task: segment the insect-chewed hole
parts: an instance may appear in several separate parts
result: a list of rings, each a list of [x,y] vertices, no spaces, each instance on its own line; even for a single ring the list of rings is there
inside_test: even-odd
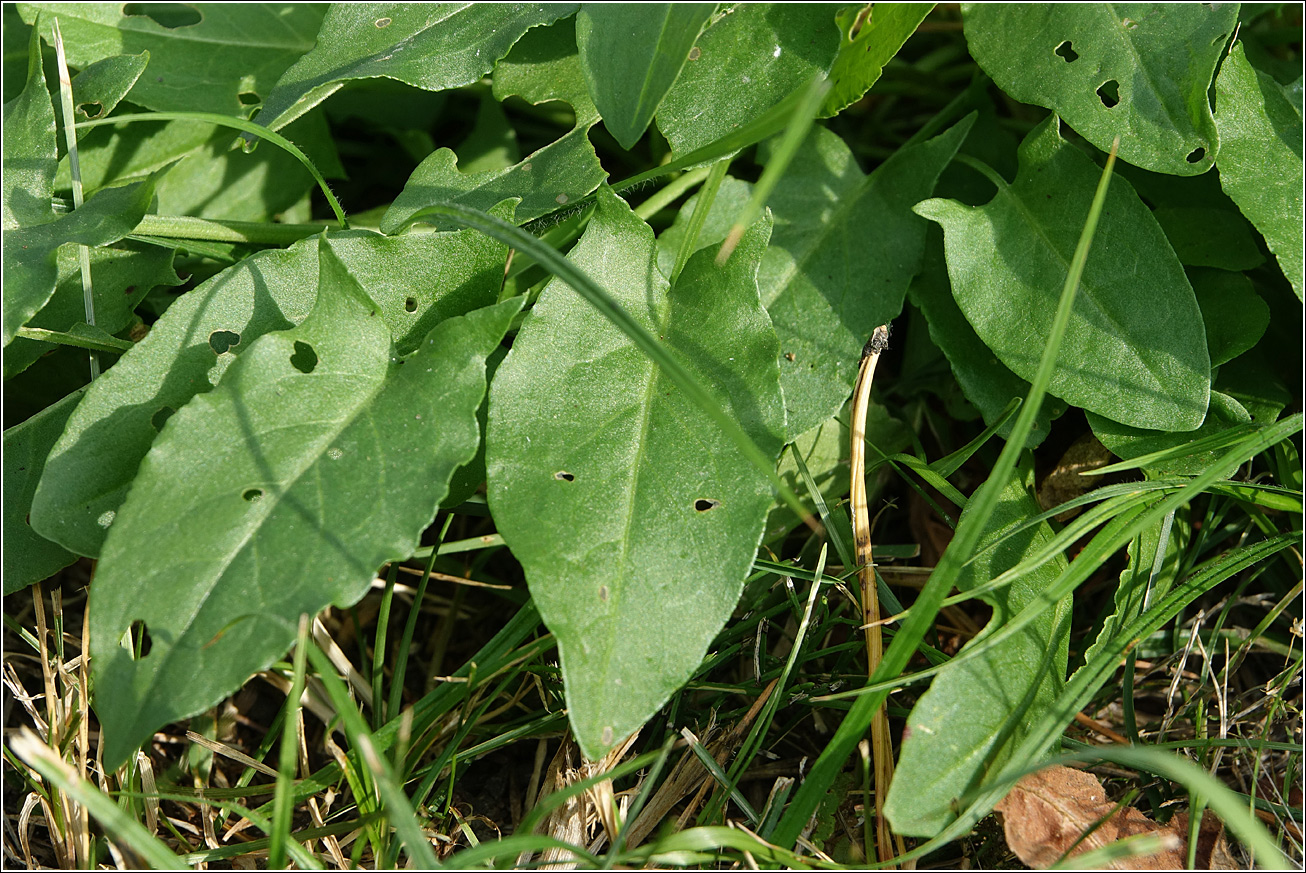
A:
[[[404,305],[405,310],[410,313],[415,312],[417,308],[418,302],[416,298],[411,296],[406,298]]]
[[[251,106],[256,105],[262,102],[262,98],[256,92],[244,91],[237,95],[238,101],[244,106]]]
[[[220,355],[227,352],[240,343],[241,337],[239,333],[228,330],[215,330],[210,334],[209,343],[211,349],[215,355]]]
[[[1077,60],[1079,56],[1073,49],[1072,44],[1069,40],[1061,42],[1055,49],[1054,53],[1065,60],[1068,64]]]
[[[253,503],[262,499],[264,493],[261,489],[255,488],[251,488],[244,491],[241,497],[247,502]]]
[[[609,587],[605,585],[601,585],[598,590],[598,594],[600,601],[607,602],[610,597],[610,592]]]
[[[132,622],[129,629],[132,651],[142,658],[148,656],[152,649],[152,639],[147,626],[143,620],[137,620]]]
[[[572,473],[565,471],[559,471],[554,473],[554,478],[557,480],[570,482],[574,481],[575,477]]]
[[[172,29],[198,24],[202,19],[202,14],[193,5],[180,3],[128,3],[123,8],[123,14],[127,16],[141,16],[149,18],[162,27]]]
[[[1120,103],[1119,91],[1119,86],[1117,80],[1112,79],[1106,81],[1097,89],[1096,93],[1103,105],[1108,108],[1112,108]]]
[[[89,119],[96,119],[103,115],[104,111],[104,105],[96,100],[92,102],[82,103],[77,105],[76,112],[84,116]]]
[[[688,53],[688,60],[695,61],[701,57],[701,49],[697,46],[692,47]]]
[[[161,430],[168,419],[174,414],[175,410],[167,406],[163,406],[154,413],[150,420],[150,424],[156,432]]]
[[[1201,147],[1198,147],[1188,154],[1186,158],[1187,162],[1193,164],[1200,162],[1205,157],[1205,149]]]
[[[694,509],[699,512],[706,512],[720,505],[720,501],[714,499],[700,498],[695,500],[694,505]]]
[[[375,25],[378,29],[387,27],[392,23],[392,19],[388,17],[379,18],[375,21]]]
[[[301,372],[307,374],[313,372],[320,360],[310,344],[296,340],[293,347],[294,351],[290,359],[290,363]]]

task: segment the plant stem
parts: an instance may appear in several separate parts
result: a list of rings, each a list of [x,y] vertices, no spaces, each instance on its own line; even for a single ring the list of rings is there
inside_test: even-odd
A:
[[[888,325],[883,325],[875,329],[862,354],[850,418],[851,436],[850,462],[851,482],[850,499],[858,575],[861,591],[867,658],[868,677],[875,673],[883,657],[882,627],[870,529],[870,519],[865,480],[865,424],[873,379],[880,354],[888,347]],[[881,863],[889,863],[895,858],[895,840],[898,855],[905,853],[905,845],[900,835],[892,834],[883,810],[894,768],[893,751],[885,705],[881,703],[876,709],[871,722],[871,756],[874,764],[875,784],[875,821],[877,853]]]

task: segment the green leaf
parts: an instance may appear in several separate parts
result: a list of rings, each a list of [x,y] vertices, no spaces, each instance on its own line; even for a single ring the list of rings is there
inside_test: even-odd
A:
[[[158,727],[211,706],[290,647],[299,614],[314,614],[329,604],[352,605],[365,591],[381,563],[411,555],[456,469],[474,456],[479,436],[475,413],[485,392],[485,358],[498,345],[522,302],[519,298],[440,323],[410,358],[394,359],[389,332],[366,292],[343,263],[324,247],[316,305],[302,325],[261,337],[233,365],[219,387],[180,409],[145,459],[105,543],[89,607],[98,714],[105,729],[105,764],[114,768]],[[135,621],[143,621],[151,651],[137,662],[117,643]]]
[[[1265,261],[1257,248],[1256,242],[1245,221],[1235,219],[1234,215],[1224,210],[1196,207],[1183,208],[1159,208],[1154,210],[1154,216],[1169,240],[1180,262],[1186,266],[1219,268],[1225,270],[1242,270],[1253,269]]]
[[[555,279],[544,289],[492,384],[487,441],[490,504],[500,531],[524,567],[533,598],[559,645],[570,721],[583,752],[593,760],[644,722],[691,675],[736,603],[752,561],[772,498],[770,484],[698,406],[690,401],[627,337],[569,287]],[[674,289],[655,271],[653,232],[610,191],[601,188],[597,210],[570,257],[643,325],[660,336],[767,454],[778,454],[784,424],[773,331],[758,297],[755,273],[769,230],[763,222],[752,227],[725,267],[715,267],[711,251],[692,257]]]
[[[8,346],[17,328],[23,325],[44,305],[54,290],[55,281],[46,268],[47,251],[40,247],[26,259],[23,273],[11,268],[11,259],[24,258],[26,246],[15,245],[11,256],[11,236],[25,227],[35,227],[55,220],[51,202],[57,160],[56,131],[53,107],[44,77],[38,33],[34,28],[30,36],[26,85],[19,96],[3,105],[3,179],[1,200],[4,256],[3,345]]]
[[[269,221],[294,205],[314,187],[315,180],[304,165],[292,154],[269,144],[249,152],[231,146],[238,135],[229,129],[217,128],[197,147],[182,153],[186,156],[163,176],[158,187],[158,213],[162,215],[193,215],[207,218],[243,221]],[[339,178],[344,177],[330,132],[321,113],[312,112],[287,127],[281,132],[304,151],[323,173]],[[105,170],[112,172],[122,164],[110,147],[97,156],[97,164],[109,163]],[[165,146],[171,142],[183,147],[191,139],[183,134],[166,138],[156,145]],[[203,124],[183,122],[195,128],[208,128]]]
[[[978,658],[941,669],[908,718],[900,758],[884,809],[897,833],[928,837],[936,834],[957,816],[952,804],[975,788],[989,772],[998,770],[1057,697],[1064,685],[1067,667],[1071,598],[1067,596],[1016,634]],[[977,557],[960,572],[955,585],[963,592],[985,583],[1035,553],[1053,536],[1047,522],[1030,527],[1004,540],[1003,536],[1041,510],[1019,473],[1008,482],[984,528]],[[985,631],[961,651],[1002,627],[1004,621],[1039,599],[1043,591],[1067,566],[1060,555],[1010,585],[982,597],[993,606],[994,614]]]
[[[20,95],[3,106],[3,196],[1,204],[4,230],[45,223],[55,219],[51,203],[57,154],[54,112],[42,69],[39,36],[33,31],[30,42],[26,85]]]
[[[32,500],[49,452],[63,430],[69,416],[83,395],[79,390],[16,426],[4,431],[3,440],[3,592],[7,595],[47,578],[60,569],[74,562],[78,556],[38,534],[31,527],[28,516]]]
[[[847,145],[833,133],[819,128],[804,144],[768,202],[777,223],[759,275],[764,300],[781,341],[781,377],[788,413],[790,439],[833,415],[852,392],[862,349],[874,328],[898,316],[910,281],[919,269],[928,225],[913,216],[912,207],[931,193],[937,179],[970,129],[970,120],[964,120],[936,138],[899,151],[867,177],[860,171]]]
[[[820,113],[821,117],[833,116],[860,100],[878,80],[884,67],[895,55],[933,8],[933,3],[877,3],[866,6],[870,13],[855,34],[849,33],[863,7],[850,7],[837,14],[841,32],[841,43],[829,75],[832,86]]]
[[[53,296],[58,280],[58,249],[67,244],[98,246],[113,243],[132,233],[149,207],[154,194],[155,176],[122,187],[101,189],[93,195],[77,210],[45,223],[6,228],[3,237],[4,269],[4,308],[3,339],[6,346],[11,342],[17,329],[27,323]],[[18,199],[29,196],[25,191]]]
[[[618,4],[586,3],[576,17],[577,44],[590,95],[603,119],[605,127],[624,149],[632,148],[647,128],[664,97],[680,73],[701,30],[714,11],[713,4],[683,4],[661,3]]]
[[[1179,433],[1130,427],[1091,412],[1087,416],[1090,427],[1101,442],[1114,454],[1125,461],[1159,451],[1174,449],[1240,425],[1251,423],[1250,416],[1237,400],[1213,389],[1210,395],[1210,403],[1207,415],[1201,427],[1193,431]],[[1218,460],[1219,456],[1227,447],[1216,450],[1200,451],[1148,465],[1147,469],[1158,475],[1196,475]],[[1224,476],[1232,475],[1237,468],[1225,470]]]
[[[52,45],[50,20],[57,15],[71,67],[84,68],[103,58],[149,51],[149,74],[138,79],[128,95],[131,102],[150,109],[202,111],[243,116],[251,103],[260,100],[296,59],[313,47],[326,7],[319,4],[206,4],[190,7],[200,19],[194,23],[169,21],[166,26],[152,19],[159,14],[143,3],[140,14],[124,14],[124,5],[107,3],[42,3],[18,5],[24,21],[31,23],[38,12],[42,12],[41,32]]]
[[[1166,594],[1177,576],[1180,548],[1176,537],[1170,535],[1173,518],[1159,520],[1136,536],[1128,546],[1129,564],[1121,572],[1113,600],[1115,609],[1106,618],[1094,642],[1084,654],[1084,664],[1093,664],[1095,657],[1118,637],[1122,628],[1128,626],[1142,614],[1144,603],[1150,600],[1154,603]],[[1163,549],[1159,548],[1162,535],[1168,539]]]
[[[824,4],[742,4],[731,7],[697,39],[698,54],[690,53],[689,61],[657,111],[657,124],[678,157],[709,144],[753,120],[791,94],[806,87],[815,75],[828,70],[839,48],[839,34],[834,22],[834,7]]]
[[[433,92],[472,84],[489,72],[521,36],[529,30],[574,13],[577,4],[365,3],[339,3],[328,6],[315,46],[284,73],[262,107],[259,122],[276,130],[314,107],[351,80],[384,76]]]
[[[1090,413],[1087,420],[1100,441],[1121,459],[1130,460],[1159,451],[1173,451],[1173,457],[1148,464],[1147,469],[1157,475],[1198,475],[1216,463],[1229,443],[1184,452],[1179,450],[1202,439],[1209,439],[1233,428],[1272,424],[1294,397],[1284,386],[1281,366],[1270,365],[1262,352],[1263,344],[1221,366],[1212,388],[1210,407],[1206,421],[1196,431],[1180,433],[1132,428]],[[1232,476],[1237,468],[1236,464],[1227,468],[1223,475]]]
[[[111,247],[90,248],[89,257],[93,279],[93,295],[96,326],[108,334],[118,334],[132,323],[135,308],[151,289],[159,285],[176,286],[183,282],[173,269],[174,249],[122,240]],[[63,331],[86,319],[85,306],[78,256],[75,247],[67,246],[59,249],[57,287],[48,303],[28,322],[27,327]],[[4,352],[3,369],[6,380],[24,370],[40,357],[54,348],[50,344],[17,337]]]
[[[81,554],[98,556],[108,528],[123,501],[140,464],[166,420],[198,394],[211,390],[231,363],[265,333],[285,329],[302,321],[314,304],[319,269],[317,240],[310,238],[282,251],[260,252],[227,269],[174,303],[139,344],[93,384],[52,455],[33,507],[33,522],[44,535]],[[327,244],[379,305],[401,354],[409,351],[440,321],[493,303],[501,283],[506,248],[471,231],[387,238],[365,230],[328,234]]]
[[[694,251],[716,246],[727,237],[736,217],[741,213],[751,198],[753,186],[749,182],[725,175],[695,240]],[[658,252],[657,257],[658,268],[664,277],[671,279],[678,252],[702,193],[696,193],[687,200],[678,212],[672,225],[659,234],[657,241]]]
[[[1154,218],[1124,179],[1113,181],[1086,266],[1049,392],[1069,403],[1135,427],[1183,431],[1197,428],[1204,418],[1209,392],[1210,362],[1197,301],[1180,265]],[[1050,331],[1058,293],[1066,279],[1071,259],[1100,174],[1099,167],[1060,137],[1056,115],[1031,131],[1020,147],[1020,172],[1014,184],[992,176],[999,193],[985,206],[969,207],[955,201],[935,199],[917,205],[916,212],[943,225],[948,266],[954,297],[978,335],[1005,365],[1022,378],[1031,380]]]
[[[93,191],[115,181],[136,178],[165,168],[202,147],[221,131],[217,126],[185,121],[171,121],[154,124],[126,124],[79,131],[79,163],[86,191]],[[72,185],[67,155],[60,160],[55,182],[57,187],[68,188]],[[231,132],[222,132],[222,151],[232,142]]]
[[[462,171],[467,174],[506,169],[517,163],[521,158],[517,135],[499,102],[490,94],[484,94],[481,99],[473,129],[457,149]]]
[[[115,354],[120,354],[131,349],[133,344],[129,341],[116,338],[109,334],[99,327],[85,322],[74,323],[67,331],[54,331],[41,328],[20,328],[19,335],[26,338],[59,345],[64,345]]]
[[[1187,273],[1202,312],[1212,366],[1219,366],[1237,357],[1255,346],[1265,332],[1270,320],[1270,308],[1256,292],[1251,282],[1243,274],[1223,270],[1192,268]]]
[[[1120,163],[1119,174],[1128,180],[1144,203],[1151,208],[1181,263],[1187,266],[1213,267],[1225,270],[1250,270],[1265,263],[1254,229],[1221,187],[1218,172],[1194,177],[1180,177],[1150,172]]]
[[[1221,367],[1216,382],[1218,389],[1233,398],[1248,412],[1252,421],[1261,426],[1276,422],[1280,414],[1294,399],[1295,395],[1286,387],[1285,378],[1291,371],[1283,367],[1279,348],[1265,342]]]
[[[969,3],[962,6],[967,43],[974,59],[1004,92],[1017,100],[1050,108],[1082,136],[1103,151],[1109,150],[1115,137],[1120,136],[1119,158],[1146,169],[1178,175],[1198,175],[1209,170],[1221,145],[1207,95],[1223,47],[1236,26],[1237,4],[1005,4]]]
[[[1223,144],[1219,158],[1220,179],[1224,189],[1263,236],[1300,300],[1303,296],[1306,281],[1303,276],[1303,172],[1302,119],[1300,104],[1292,101],[1283,87],[1248,63],[1241,43],[1236,43],[1224,63],[1216,83],[1218,113],[1216,121]]]
[[[1013,398],[1027,398],[1031,384],[1010,371],[980,339],[957,305],[949,283],[943,249],[942,232],[933,226],[927,236],[926,255],[921,272],[912,280],[907,297],[925,316],[930,337],[947,359],[951,369],[966,398],[978,409],[986,425],[991,426],[1001,418]],[[1052,421],[1064,414],[1067,405],[1053,397],[1047,397],[1042,404],[1027,442],[1028,448],[1041,444],[1050,431]],[[997,433],[1005,438],[1010,434],[1015,418],[1009,418]]]
[[[575,46],[573,22],[569,20],[527,33],[495,67],[493,94],[499,101],[515,95],[535,104],[558,100],[572,104],[577,122],[572,130],[508,168],[464,175],[457,167],[458,156],[446,147],[435,151],[418,166],[383,217],[379,228],[386,234],[398,233],[420,211],[433,204],[453,202],[483,210],[509,197],[521,197],[515,218],[520,224],[555,211],[593,192],[607,176],[588,138],[589,129],[600,119],[588,95]],[[427,218],[439,227],[456,227],[437,218]]]
[[[110,113],[131,89],[147,66],[150,54],[143,52],[133,55],[118,55],[102,59],[90,65],[70,80],[75,107],[75,115],[81,118],[97,118]]]

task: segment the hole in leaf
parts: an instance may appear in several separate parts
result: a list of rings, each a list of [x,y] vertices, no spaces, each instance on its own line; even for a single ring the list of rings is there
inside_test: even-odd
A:
[[[240,343],[240,334],[229,330],[216,330],[211,333],[209,339],[209,346],[216,356],[227,352],[232,348]]]
[[[198,24],[202,19],[201,13],[192,5],[180,3],[127,3],[123,9],[123,14],[129,16],[140,16],[149,18],[162,27],[172,29]]]
[[[701,49],[697,46],[693,46],[690,50],[688,54],[688,60],[694,61],[701,57]]]
[[[405,301],[404,307],[407,312],[415,312],[417,305],[417,300],[413,297],[408,297]]]
[[[608,601],[610,597],[610,592],[608,586],[604,585],[599,587],[598,595],[600,600],[604,602]]]
[[[151,418],[150,422],[155,431],[160,431],[168,419],[174,414],[175,410],[168,406],[164,406],[157,410]]]
[[[129,630],[132,648],[137,658],[143,658],[149,655],[152,649],[152,639],[146,624],[143,620],[137,620],[132,622]]]
[[[98,118],[104,114],[103,104],[97,101],[79,104],[76,108],[76,112],[90,119]]]
[[[243,492],[242,497],[245,501],[251,503],[256,502],[261,499],[263,495],[263,490],[256,488],[251,488]]]
[[[1071,63],[1077,60],[1079,56],[1073,49],[1071,41],[1067,40],[1059,44],[1054,51],[1056,55],[1064,59],[1067,63]]]
[[[554,478],[561,481],[565,481],[569,482],[574,481],[575,477],[572,473],[564,471],[559,471],[554,474]]]
[[[694,501],[694,509],[699,512],[706,512],[720,505],[720,500],[700,498]]]
[[[1186,159],[1188,163],[1195,164],[1201,161],[1205,155],[1205,149],[1201,147],[1198,147],[1188,154]]]
[[[310,344],[295,340],[294,347],[294,353],[290,359],[290,363],[301,372],[307,374],[313,372],[318,363],[318,357]]]
[[[384,17],[376,20],[374,25],[378,28],[383,28],[387,27],[392,23],[392,19],[388,17]]]
[[[245,91],[238,94],[238,101],[244,106],[252,106],[261,103],[261,98],[256,92]]]
[[[1112,108],[1120,103],[1118,83],[1115,79],[1105,81],[1096,92],[1103,105],[1108,108]]]

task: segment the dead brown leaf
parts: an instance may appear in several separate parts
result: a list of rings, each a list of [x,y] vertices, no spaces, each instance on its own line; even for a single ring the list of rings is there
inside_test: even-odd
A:
[[[1082,473],[1106,466],[1114,461],[1115,457],[1096,437],[1092,432],[1083,435],[1068,448],[1054,469],[1046,475],[1037,490],[1037,498],[1043,509],[1047,510],[1080,496],[1104,484],[1103,478],[1083,476]],[[1056,515],[1056,521],[1064,522],[1078,514],[1082,508],[1075,508]]]
[[[1188,815],[1178,814],[1165,826],[1158,824],[1133,807],[1118,808],[1107,797],[1101,782],[1093,774],[1063,766],[1053,766],[1024,777],[994,810],[1002,814],[1005,834],[1010,848],[1025,864],[1037,869],[1048,868],[1068,853],[1072,858],[1131,836],[1153,834],[1162,837],[1165,848],[1156,854],[1124,858],[1101,869],[1162,870],[1187,869]],[[1198,869],[1237,869],[1226,848],[1220,821],[1207,812],[1200,829],[1196,859]]]

